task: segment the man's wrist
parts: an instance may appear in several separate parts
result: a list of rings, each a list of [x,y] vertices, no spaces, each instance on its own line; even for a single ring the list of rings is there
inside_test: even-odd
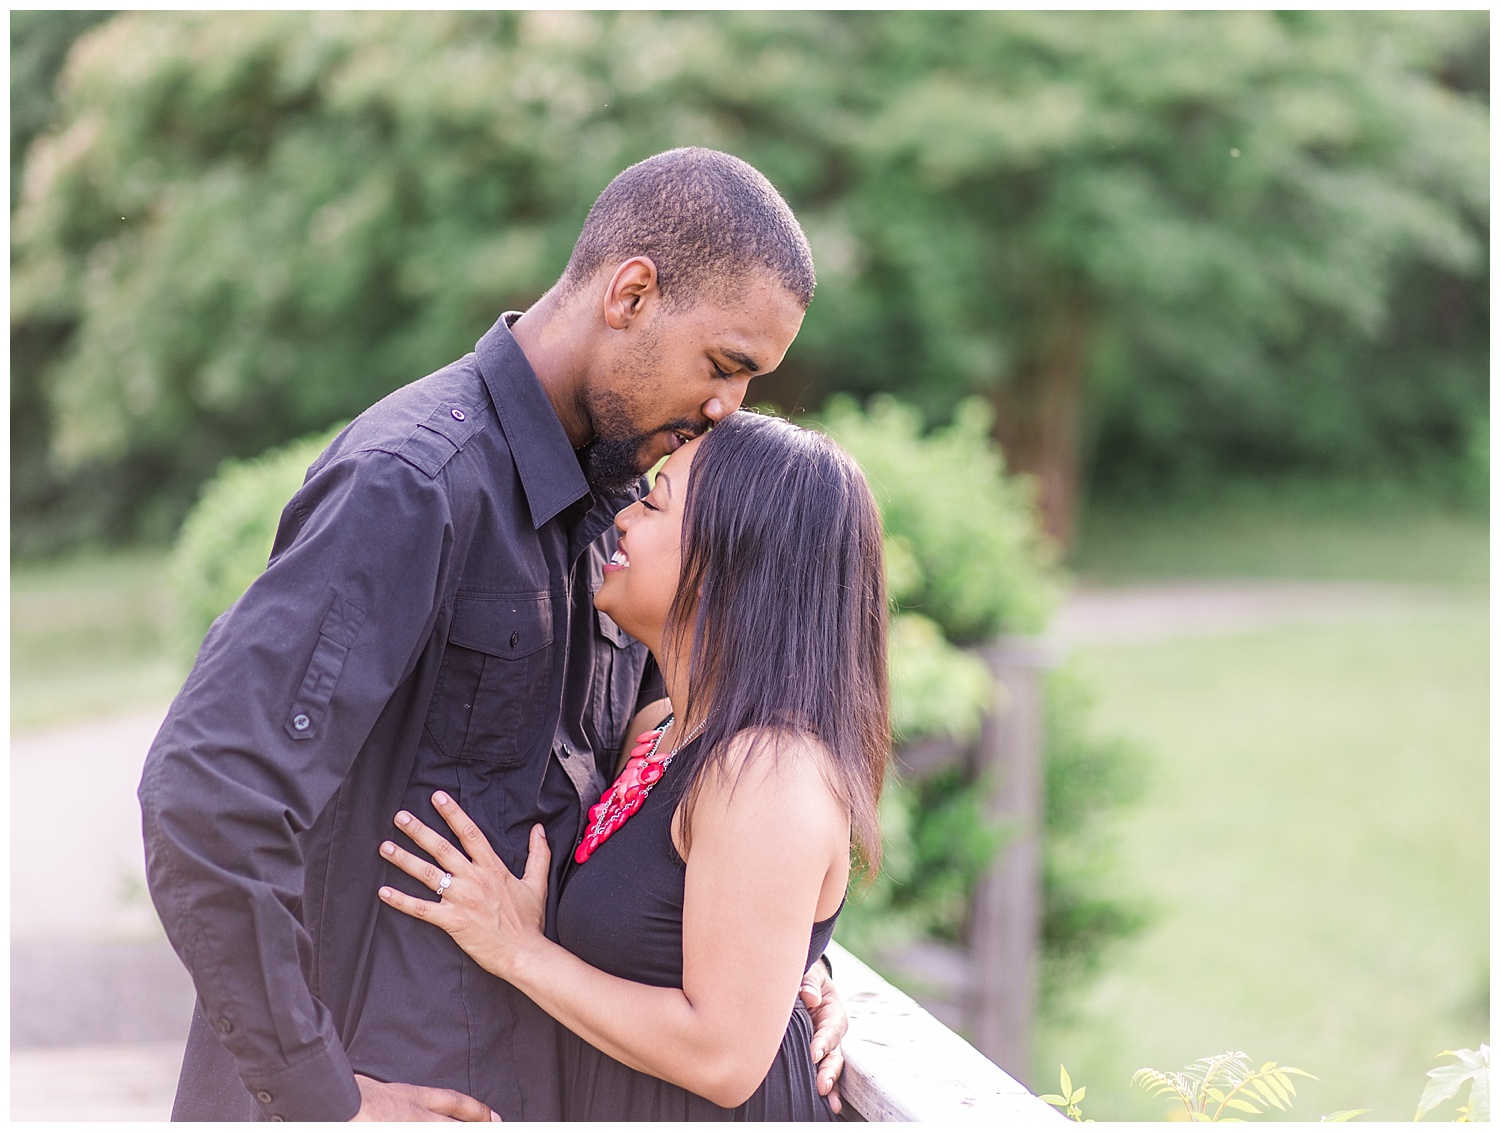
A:
[[[336,1043],[330,1044],[276,1073],[241,1075],[245,1085],[270,1121],[347,1121],[357,1114],[361,1106],[362,1097],[344,1049]]]

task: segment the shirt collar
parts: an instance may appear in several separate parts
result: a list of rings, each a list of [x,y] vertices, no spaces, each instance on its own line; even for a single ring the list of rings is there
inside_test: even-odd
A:
[[[513,311],[504,313],[476,345],[476,359],[497,412],[526,496],[534,526],[538,529],[570,506],[591,493],[576,454],[531,365],[514,338],[510,326],[522,313]]]

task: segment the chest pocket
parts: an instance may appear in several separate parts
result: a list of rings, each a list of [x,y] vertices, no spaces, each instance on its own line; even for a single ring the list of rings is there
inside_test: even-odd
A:
[[[451,757],[502,764],[519,762],[537,742],[549,742],[553,709],[549,703],[554,655],[552,607],[548,593],[532,594],[459,594],[427,725],[438,745]]]

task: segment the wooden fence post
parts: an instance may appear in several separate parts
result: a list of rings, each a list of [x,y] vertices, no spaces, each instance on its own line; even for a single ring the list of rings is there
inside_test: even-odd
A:
[[[1005,637],[979,650],[995,680],[995,698],[976,745],[974,771],[991,782],[989,817],[1005,824],[1011,834],[975,891],[970,934],[970,1031],[979,1050],[1020,1081],[1030,1080],[1030,1041],[1037,989],[1037,959],[1041,922],[1041,841],[1043,810],[1044,671],[1058,664],[1057,646],[1041,638]]]

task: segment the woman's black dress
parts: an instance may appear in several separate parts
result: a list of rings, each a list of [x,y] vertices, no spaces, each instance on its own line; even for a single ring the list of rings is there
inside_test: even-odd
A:
[[[682,987],[682,920],[686,868],[671,842],[670,829],[676,802],[671,792],[657,787],[641,807],[581,865],[571,865],[560,899],[557,927],[561,944],[597,969],[648,986]],[[630,1068],[565,1030],[562,1047],[563,1114],[566,1120],[805,1121],[834,1119],[826,1099],[817,1094],[810,1050],[813,1026],[799,997],[769,1073],[750,1099],[735,1109],[724,1108],[681,1087]],[[812,926],[808,966],[820,955],[833,933],[836,915]]]

